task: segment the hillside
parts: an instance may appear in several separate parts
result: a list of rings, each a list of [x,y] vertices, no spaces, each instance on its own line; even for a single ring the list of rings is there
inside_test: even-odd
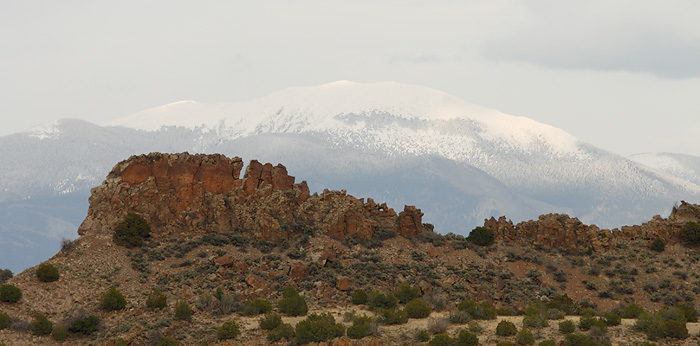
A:
[[[423,223],[421,210],[407,205],[400,213],[371,199],[358,199],[342,191],[310,192],[306,182],[296,182],[284,166],[249,162],[242,177],[243,160],[220,155],[154,154],[135,156],[114,166],[104,183],[92,190],[88,214],[78,230],[81,236],[45,262],[57,267],[60,279],[46,283],[38,280],[35,266],[6,281],[20,289],[23,295],[17,303],[0,302],[0,311],[11,317],[10,327],[0,330],[0,341],[10,345],[54,344],[52,337],[32,335],[30,325],[37,313],[44,314],[56,326],[71,326],[79,318],[95,315],[100,323],[91,335],[68,333],[68,345],[110,344],[121,338],[130,345],[154,345],[166,335],[183,345],[241,345],[272,344],[257,323],[266,304],[247,301],[264,298],[276,312],[285,287],[294,287],[308,303],[310,313],[331,312],[337,321],[349,327],[352,313],[377,317],[379,324],[371,335],[360,339],[336,338],[332,345],[427,344],[414,339],[415,331],[452,319],[446,328],[452,337],[465,328],[473,331],[484,346],[500,340],[516,341],[514,336],[496,336],[497,321],[512,320],[520,331],[526,318],[522,316],[504,316],[531,309],[532,302],[549,303],[548,317],[557,318],[592,307],[598,315],[635,303],[648,310],[658,310],[666,304],[697,307],[695,299],[700,291],[700,251],[681,243],[682,233],[689,221],[700,222],[700,206],[681,202],[668,218],[657,217],[641,225],[607,231],[561,214],[544,214],[537,219],[514,224],[505,218],[485,220],[484,226],[492,229],[496,242],[482,246],[460,235],[433,233],[431,224]],[[407,323],[392,324],[381,310],[373,309],[381,301],[373,291],[422,298],[432,310],[430,318],[410,318]],[[150,234],[141,245],[131,248],[115,244],[115,229],[134,214],[142,216],[150,226]],[[578,328],[575,333],[591,335],[623,345],[646,340],[645,334],[632,330],[634,319],[624,319],[621,325],[587,331]],[[126,307],[112,312],[102,307],[102,297],[109,287],[116,287],[125,297]],[[465,298],[495,306],[501,316],[478,321],[479,312],[464,307]],[[242,331],[234,340],[218,340],[217,329],[226,321],[237,321]],[[560,342],[567,337],[557,330],[558,319],[537,330],[538,342],[548,338]],[[697,344],[697,322],[682,323],[694,334],[685,340],[659,338],[659,344]],[[166,308],[147,308],[147,302],[154,289],[166,294]],[[178,319],[174,310],[177,301],[186,301],[194,312],[190,319]],[[360,290],[370,293],[370,303],[353,305],[354,294]],[[306,317],[282,317],[284,322],[295,325]],[[658,238],[666,248],[659,252],[649,248]],[[575,322],[586,317],[566,316]],[[460,324],[473,317],[477,323]]]

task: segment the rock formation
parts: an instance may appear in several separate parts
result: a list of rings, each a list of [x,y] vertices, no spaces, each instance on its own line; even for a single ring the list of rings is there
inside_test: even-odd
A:
[[[115,226],[128,212],[135,212],[145,217],[152,226],[154,237],[163,237],[184,232],[233,231],[249,234],[262,240],[277,241],[302,232],[320,232],[338,239],[348,237],[371,238],[376,230],[392,231],[406,238],[423,233],[422,214],[416,207],[406,206],[399,215],[385,204],[376,204],[371,198],[366,202],[349,195],[344,191],[325,191],[319,195],[311,195],[306,182],[296,183],[283,165],[262,164],[254,160],[248,165],[242,179],[240,173],[243,167],[242,159],[235,157],[231,159],[221,155],[159,154],[134,156],[116,165],[103,183],[92,191],[88,215],[79,230],[79,234],[92,234],[109,237]]]
[[[498,219],[492,218],[485,220],[484,226],[493,230],[496,241],[517,242],[549,248],[556,247],[576,251],[586,251],[589,247],[596,251],[603,251],[618,243],[631,240],[648,240],[652,241],[658,238],[668,243],[675,243],[679,241],[681,229],[689,221],[700,222],[700,206],[682,201],[680,205],[674,208],[670,216],[665,219],[657,215],[651,220],[641,225],[623,226],[619,229],[607,230],[601,229],[594,225],[585,225],[577,218],[572,218],[567,215],[559,214],[550,214],[542,215],[536,220],[524,221],[515,225],[503,216]]]

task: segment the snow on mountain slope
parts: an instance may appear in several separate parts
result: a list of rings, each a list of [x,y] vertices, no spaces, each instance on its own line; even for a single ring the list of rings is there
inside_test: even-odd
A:
[[[377,137],[395,141],[390,132],[371,125],[378,120],[394,123],[425,134],[445,134],[452,137],[463,137],[468,140],[477,136],[486,140],[497,141],[512,148],[526,149],[544,144],[553,150],[563,152],[576,152],[578,140],[563,131],[523,117],[516,117],[475,105],[430,88],[394,83],[380,83],[364,84],[343,81],[312,87],[290,88],[252,101],[236,103],[202,104],[191,101],[178,102],[150,109],[103,124],[107,126],[123,126],[131,128],[152,131],[171,126],[216,130],[222,138],[233,139],[242,136],[263,133],[289,133],[328,132],[340,135],[367,131]],[[423,142],[423,146],[439,146],[440,143]],[[454,125],[460,125],[465,132],[458,133]],[[403,133],[401,137],[409,138],[411,133]],[[460,156],[456,151],[452,156]]]
[[[644,153],[630,156],[629,159],[657,171],[665,173],[678,179],[691,182],[700,185],[700,157],[682,154],[666,153]]]

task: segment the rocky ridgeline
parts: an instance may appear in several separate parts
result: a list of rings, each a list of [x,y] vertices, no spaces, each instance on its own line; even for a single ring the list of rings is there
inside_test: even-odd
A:
[[[633,240],[647,240],[652,241],[658,238],[668,243],[678,243],[681,230],[688,221],[700,222],[700,206],[683,202],[675,208],[667,219],[657,215],[651,220],[641,225],[627,226],[610,230],[601,229],[594,225],[585,225],[577,218],[573,218],[563,214],[550,214],[542,215],[536,220],[524,221],[515,225],[503,216],[497,219],[493,217],[484,221],[484,226],[493,230],[496,241],[514,242],[516,241],[548,248],[557,247],[577,251],[587,251],[590,247],[596,251],[606,250],[618,243]]]
[[[250,234],[262,240],[277,241],[311,230],[339,239],[347,237],[371,238],[376,232],[393,232],[404,237],[410,237],[423,233],[421,210],[408,205],[398,214],[384,204],[377,204],[371,198],[366,201],[348,195],[343,191],[325,191],[321,194],[311,194],[305,180],[298,184],[282,165],[263,164],[252,160],[241,179],[239,175],[244,165],[240,157],[228,158],[222,155],[204,155],[151,153],[147,155],[134,156],[116,165],[101,186],[92,190],[88,215],[79,229],[79,234],[110,237],[116,224],[131,212],[140,214],[148,220],[156,238],[180,234],[214,231],[236,231]]]

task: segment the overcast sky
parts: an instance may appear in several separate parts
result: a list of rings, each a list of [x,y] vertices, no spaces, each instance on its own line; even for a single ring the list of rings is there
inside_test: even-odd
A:
[[[332,1],[234,1],[69,1],[2,0],[0,6],[0,136],[59,118],[79,118],[98,123],[148,108],[185,99],[208,103],[247,100],[289,87],[322,84],[338,80],[361,82],[394,81],[433,87],[477,104],[558,127],[596,146],[623,155],[644,152],[679,152],[700,156],[700,1],[559,1],[555,0],[415,1]]]

